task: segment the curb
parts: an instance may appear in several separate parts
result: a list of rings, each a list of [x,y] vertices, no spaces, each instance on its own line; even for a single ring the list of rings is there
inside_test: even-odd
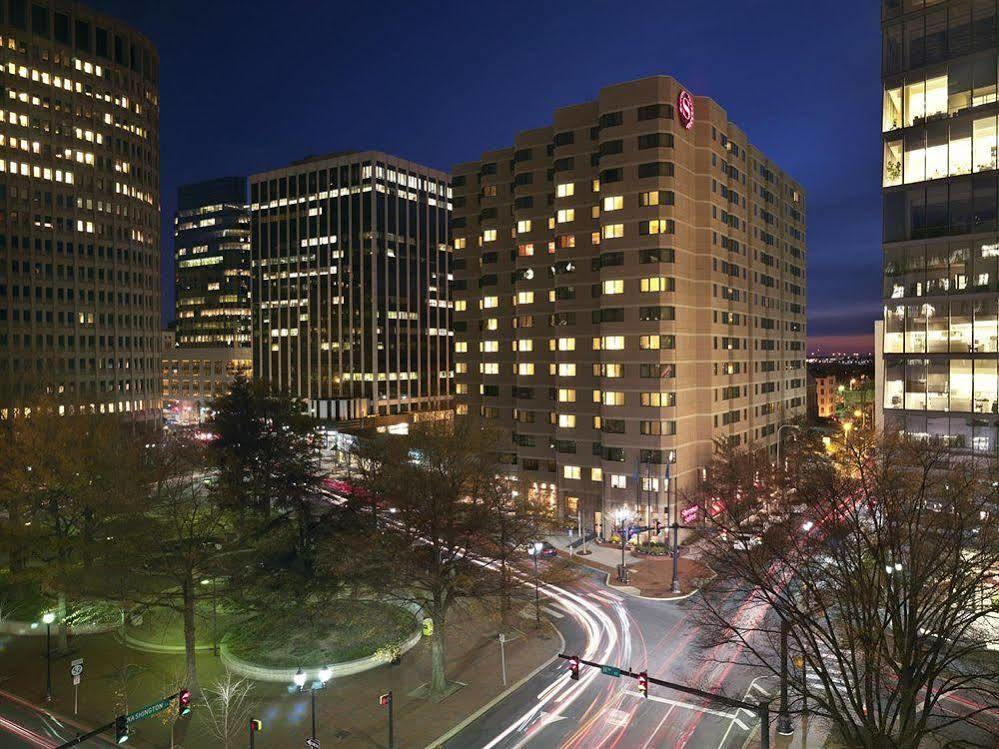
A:
[[[613,573],[599,568],[594,567],[583,562],[577,562],[578,565],[605,575],[604,585],[610,590],[634,598],[651,601],[665,602],[665,603],[682,601],[691,597],[700,592],[700,588],[696,588],[685,594],[678,596],[665,597],[651,596],[646,596],[631,591],[635,590],[634,586],[624,586],[622,587],[611,585],[610,580]],[[712,574],[711,579],[718,576],[712,569]]]
[[[558,660],[557,654],[546,661],[472,713],[445,733],[427,745],[426,749],[441,749],[444,743],[449,740],[497,704],[505,699],[549,665]],[[566,643],[564,637],[558,629],[550,620],[546,620],[558,636],[562,644],[559,652],[564,652]]]

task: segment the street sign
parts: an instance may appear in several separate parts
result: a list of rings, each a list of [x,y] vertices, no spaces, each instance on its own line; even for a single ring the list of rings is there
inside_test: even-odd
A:
[[[74,678],[81,676],[84,670],[83,663],[83,659],[80,659],[72,661],[70,670],[71,674]]]
[[[614,677],[621,677],[621,670],[616,667],[604,665],[605,666],[601,666],[601,672],[602,674]]]
[[[77,675],[73,676],[72,682],[74,686],[78,686],[81,682],[81,676]]]
[[[318,738],[314,738],[310,737],[311,738],[306,739],[306,746],[310,749],[320,749],[320,742]]]
[[[148,705],[126,715],[126,720],[128,724],[150,717],[168,708],[171,704],[171,700],[162,700],[162,701]]]

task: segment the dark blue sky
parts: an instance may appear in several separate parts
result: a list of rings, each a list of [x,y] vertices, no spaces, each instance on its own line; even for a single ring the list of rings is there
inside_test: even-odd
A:
[[[810,347],[869,349],[880,292],[880,4],[874,0],[700,0],[532,2],[336,2],[332,0],[89,0],[90,4],[135,26],[158,45],[161,64],[161,160],[165,301],[172,308],[172,220],[178,186],[186,182],[277,167],[306,154],[345,149],[380,149],[445,170],[488,149],[509,145],[516,131],[547,124],[553,109],[593,98],[601,86],[654,74],[672,74],[697,94],[714,97],[762,150],[805,185],[808,198]]]

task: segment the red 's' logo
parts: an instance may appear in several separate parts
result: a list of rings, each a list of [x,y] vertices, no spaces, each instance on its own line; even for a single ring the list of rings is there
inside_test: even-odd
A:
[[[685,90],[681,90],[678,95],[677,100],[677,110],[680,123],[686,129],[691,129],[694,122],[694,104],[693,99],[689,92]]]

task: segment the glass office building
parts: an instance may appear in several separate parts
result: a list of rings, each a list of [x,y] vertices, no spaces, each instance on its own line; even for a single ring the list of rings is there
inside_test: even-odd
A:
[[[945,438],[957,451],[994,455],[996,450],[996,430],[999,420],[999,232],[997,228],[997,16],[995,0],[883,0],[883,168],[884,314],[882,347],[884,428]]]

